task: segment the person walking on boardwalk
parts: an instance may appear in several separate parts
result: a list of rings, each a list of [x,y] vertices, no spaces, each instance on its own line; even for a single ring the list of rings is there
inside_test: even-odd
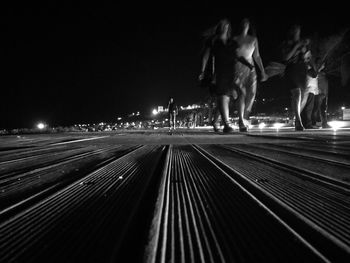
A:
[[[239,95],[237,104],[239,117],[239,127],[240,131],[247,131],[248,127],[248,120],[255,99],[257,87],[257,76],[255,68],[255,64],[257,65],[261,75],[261,81],[266,81],[268,77],[265,72],[259,50],[258,39],[253,35],[248,34],[250,27],[250,21],[246,18],[241,21],[241,29],[238,35],[234,36],[233,39],[236,44],[236,48],[235,52],[236,58],[234,68],[234,82],[239,91]]]
[[[169,127],[170,131],[173,127],[174,131],[176,128],[176,116],[178,113],[178,109],[176,103],[174,101],[173,97],[170,97],[168,103],[167,109],[168,109]]]
[[[289,29],[287,40],[283,43],[282,52],[282,59],[286,66],[284,74],[284,78],[286,87],[291,94],[291,106],[294,114],[295,120],[295,130],[300,131],[304,130],[300,114],[301,112],[301,107],[302,91],[305,90],[307,83],[307,77],[308,69],[307,64],[305,61],[305,55],[308,50],[308,45],[309,43],[307,39],[303,40],[300,38],[301,32],[301,25],[294,25]]]
[[[233,128],[230,126],[229,115],[229,104],[231,98],[236,99],[238,95],[234,81],[234,71],[235,47],[231,37],[231,23],[226,19],[222,19],[216,26],[208,31],[206,45],[202,58],[201,68],[201,72],[199,76],[200,81],[206,79],[206,74],[209,72],[215,72],[212,74],[213,92],[217,99],[218,112],[214,114],[214,118],[213,123],[214,131],[218,131],[218,118],[220,112],[224,126],[223,133],[229,133],[233,132]],[[212,66],[211,70],[206,70]]]

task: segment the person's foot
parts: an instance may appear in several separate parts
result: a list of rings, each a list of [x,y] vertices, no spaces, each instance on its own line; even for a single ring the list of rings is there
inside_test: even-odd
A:
[[[322,123],[322,128],[331,128],[331,127],[328,123],[324,123],[323,125]]]
[[[219,132],[220,127],[219,124],[213,122],[212,124],[214,131],[215,132]]]
[[[247,132],[248,131],[248,127],[246,126],[240,126],[239,129],[240,132]]]
[[[249,127],[250,123],[250,121],[246,119],[243,119],[243,122],[244,126]]]
[[[296,125],[295,127],[295,131],[304,131],[305,128],[301,125]]]
[[[239,131],[242,132],[246,132],[248,131],[248,127],[249,123],[248,121],[244,119],[242,120],[240,119],[238,123],[239,127]]]
[[[301,131],[305,130],[305,129],[302,123],[301,122],[301,121],[296,120],[295,123],[295,131]]]
[[[231,126],[227,125],[226,124],[223,130],[224,133],[230,133],[234,132],[234,130]]]

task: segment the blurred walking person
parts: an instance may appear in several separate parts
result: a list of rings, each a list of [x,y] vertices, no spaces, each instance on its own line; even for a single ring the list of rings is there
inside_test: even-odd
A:
[[[321,122],[321,127],[324,128],[330,128],[330,127],[327,121],[328,98],[328,79],[326,74],[324,70],[325,68],[325,63],[322,63],[322,64],[318,70],[318,93],[315,97],[314,108],[312,114],[312,125],[317,125],[318,122]]]
[[[318,71],[312,57],[310,49],[305,55],[305,61],[307,64],[308,71],[307,72],[307,84],[304,90],[301,90],[302,95],[301,98],[301,107],[300,105],[301,113],[301,118],[305,129],[314,129],[319,128],[315,125],[313,125],[312,116],[315,106],[315,97],[319,94],[318,81]]]
[[[207,31],[207,39],[205,49],[203,53],[201,67],[201,72],[199,76],[199,81],[208,80],[209,78],[209,83],[212,83],[212,92],[216,98],[217,105],[217,109],[214,113],[214,119],[212,123],[215,132],[219,130],[219,115],[220,113],[224,126],[223,133],[229,133],[233,132],[233,128],[230,126],[229,115],[229,105],[231,98],[236,99],[238,94],[234,84],[234,71],[235,47],[231,37],[231,23],[226,19],[222,19],[216,26]],[[211,77],[207,78],[208,71]]]
[[[169,127],[170,131],[173,127],[174,131],[176,128],[176,116],[178,113],[178,109],[176,103],[174,101],[173,97],[170,97],[168,103],[167,109],[168,109]]]
[[[234,68],[234,82],[238,89],[239,93],[237,104],[239,117],[239,127],[240,131],[247,131],[249,122],[249,118],[255,98],[257,90],[257,73],[255,67],[257,64],[261,77],[261,81],[266,81],[268,77],[265,72],[259,50],[258,40],[255,34],[248,34],[251,27],[249,20],[245,18],[242,20],[239,34],[233,37],[236,44],[236,51],[235,49],[236,58]]]
[[[290,28],[288,33],[287,40],[283,43],[282,52],[282,58],[286,66],[284,76],[285,84],[287,88],[291,94],[291,105],[295,118],[295,130],[300,131],[305,130],[300,116],[301,110],[301,105],[302,91],[305,90],[307,83],[307,75],[308,69],[307,64],[305,61],[305,55],[308,49],[308,40],[302,40],[300,36],[301,34],[301,25],[295,25]]]

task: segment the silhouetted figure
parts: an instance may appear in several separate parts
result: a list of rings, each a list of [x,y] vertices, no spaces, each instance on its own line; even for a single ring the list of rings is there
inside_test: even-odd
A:
[[[178,113],[178,109],[176,104],[175,103],[173,98],[171,96],[168,103],[168,111],[169,125],[170,129],[176,129],[176,116]]]
[[[234,69],[234,81],[239,89],[239,94],[237,106],[238,106],[239,122],[239,127],[240,131],[247,131],[248,127],[248,120],[255,99],[257,86],[257,76],[255,68],[255,64],[257,65],[261,73],[261,81],[266,81],[268,77],[267,78],[259,52],[258,41],[256,37],[248,33],[250,26],[250,21],[247,19],[243,19],[241,23],[241,31],[239,35],[232,37],[236,43],[236,57]]]
[[[302,123],[300,114],[301,112],[301,102],[302,90],[306,89],[307,81],[307,73],[308,71],[307,64],[305,61],[305,54],[308,49],[308,40],[301,40],[300,35],[301,31],[301,27],[298,25],[294,25],[289,31],[288,35],[288,39],[284,42],[282,50],[282,58],[286,66],[284,76],[285,80],[285,84],[287,88],[291,94],[291,105],[293,112],[295,116],[295,130],[304,130],[304,127]]]
[[[311,52],[312,51],[308,51],[305,55],[305,61],[307,64],[308,71],[307,74],[307,83],[306,88],[302,91],[301,110],[301,117],[304,128],[309,129],[313,129],[318,128],[317,126],[313,125],[312,120],[312,113],[314,109],[314,105],[315,97],[319,93],[318,84],[318,72],[316,68],[316,66],[312,59]]]
[[[328,79],[326,73],[324,72],[325,66],[324,62],[318,70],[318,91],[319,89],[318,95],[315,96],[314,108],[312,114],[312,125],[316,125],[318,123],[316,122],[321,122],[322,129],[323,128],[330,128],[330,127],[327,122],[328,97]]]
[[[235,90],[233,71],[235,55],[235,48],[234,43],[231,38],[231,23],[226,19],[222,19],[208,34],[208,38],[206,47],[202,59],[202,64],[201,73],[198,80],[205,80],[205,75],[208,71],[206,70],[208,66],[212,65],[211,71],[213,72],[213,92],[217,99],[217,106],[222,118],[224,125],[223,132],[228,133],[233,132],[233,128],[230,126],[229,117],[229,103],[231,97],[236,99],[238,95],[236,88]],[[219,114],[215,111],[213,123],[214,131],[218,131],[218,120]]]
[[[343,87],[350,87],[350,49],[349,47],[349,52],[342,56],[341,63],[341,70],[340,68],[341,74],[341,82]]]

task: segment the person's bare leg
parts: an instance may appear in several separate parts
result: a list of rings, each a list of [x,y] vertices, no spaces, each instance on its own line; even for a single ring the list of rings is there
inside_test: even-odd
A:
[[[222,95],[218,97],[218,104],[220,113],[222,117],[222,119],[224,123],[224,132],[229,132],[233,131],[229,124],[229,107],[230,97],[226,95]]]
[[[220,123],[219,122],[220,112],[218,108],[218,106],[214,108],[213,111],[213,117],[212,124],[215,132],[218,132],[219,130]]]
[[[254,102],[256,95],[257,85],[256,81],[256,77],[253,76],[252,78],[253,78],[250,85],[246,88],[246,96],[244,114],[243,116],[244,120],[250,121],[249,120],[250,112],[251,112]]]
[[[239,121],[239,127],[241,131],[247,130],[246,129],[246,125],[244,121],[244,115],[246,106],[245,101],[246,103],[246,89],[245,87],[241,87],[240,90],[240,94],[237,101],[237,106]]]
[[[309,92],[305,89],[306,90],[301,89],[301,98],[300,107],[300,111],[301,113],[304,109],[306,105],[308,98],[308,96]]]
[[[292,111],[294,112],[295,120],[295,129],[298,130],[304,130],[303,124],[302,123],[300,114],[301,110],[301,88],[291,89],[291,103]]]

